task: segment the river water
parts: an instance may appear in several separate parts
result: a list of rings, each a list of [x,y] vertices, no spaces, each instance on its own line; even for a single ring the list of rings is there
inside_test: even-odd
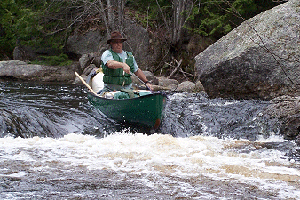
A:
[[[41,84],[10,82],[0,82],[0,199],[300,199],[300,169],[299,148],[291,141],[286,141],[279,134],[280,123],[275,119],[268,118],[263,111],[271,103],[264,101],[245,101],[210,99],[204,94],[193,94],[177,93],[169,94],[161,127],[155,132],[150,132],[142,127],[134,127],[118,123],[106,118],[89,104],[84,86],[49,84]]]

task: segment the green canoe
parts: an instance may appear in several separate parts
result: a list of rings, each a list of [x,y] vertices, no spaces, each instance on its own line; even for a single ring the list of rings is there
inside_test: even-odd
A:
[[[109,118],[119,121],[124,122],[137,123],[156,129],[158,128],[161,122],[163,110],[165,106],[166,102],[166,96],[159,92],[155,92],[142,96],[129,99],[108,99],[94,94],[90,92],[88,94],[88,98],[91,104],[98,109],[105,115]]]

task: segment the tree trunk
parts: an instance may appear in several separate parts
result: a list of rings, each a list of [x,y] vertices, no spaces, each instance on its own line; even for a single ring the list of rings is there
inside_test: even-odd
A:
[[[173,30],[172,34],[171,43],[174,45],[178,43],[180,41],[184,24],[185,24],[187,18],[190,14],[193,7],[193,1],[191,0],[173,0]]]
[[[118,30],[121,32],[123,31],[124,11],[125,1],[123,0],[106,0],[106,8],[102,0],[98,0],[98,4],[101,6],[97,8],[101,14],[106,26],[107,32],[109,35],[112,31],[116,30]]]
[[[101,9],[98,9],[100,12],[104,21],[106,28],[107,33],[109,36],[110,31],[107,17],[106,16],[105,9],[104,11],[104,6],[101,0],[99,0],[100,8]]]
[[[113,5],[111,1],[112,0],[107,0],[107,11],[108,25],[109,27],[107,28],[111,31],[110,32],[114,29],[115,29],[114,24],[114,14]]]
[[[118,0],[118,30],[121,32],[123,32],[123,22],[124,18],[123,20],[124,16],[124,0]]]

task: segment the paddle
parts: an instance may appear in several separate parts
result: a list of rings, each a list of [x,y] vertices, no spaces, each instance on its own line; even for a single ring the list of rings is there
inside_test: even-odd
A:
[[[97,96],[99,95],[94,91],[93,90],[90,85],[88,85],[80,75],[76,72],[75,73],[75,74],[82,82],[90,91],[91,92]]]
[[[130,73],[131,75],[137,77],[140,82],[146,86],[146,88],[152,92],[154,91],[152,90],[147,86],[145,82],[141,80],[138,76],[131,72]]]

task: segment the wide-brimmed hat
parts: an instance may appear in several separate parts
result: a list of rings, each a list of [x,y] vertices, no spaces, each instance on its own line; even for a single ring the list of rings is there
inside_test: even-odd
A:
[[[111,41],[116,40],[122,40],[122,42],[126,41],[127,39],[122,37],[121,33],[117,31],[113,31],[111,34],[111,35],[110,39],[107,40],[107,44],[110,44]]]

